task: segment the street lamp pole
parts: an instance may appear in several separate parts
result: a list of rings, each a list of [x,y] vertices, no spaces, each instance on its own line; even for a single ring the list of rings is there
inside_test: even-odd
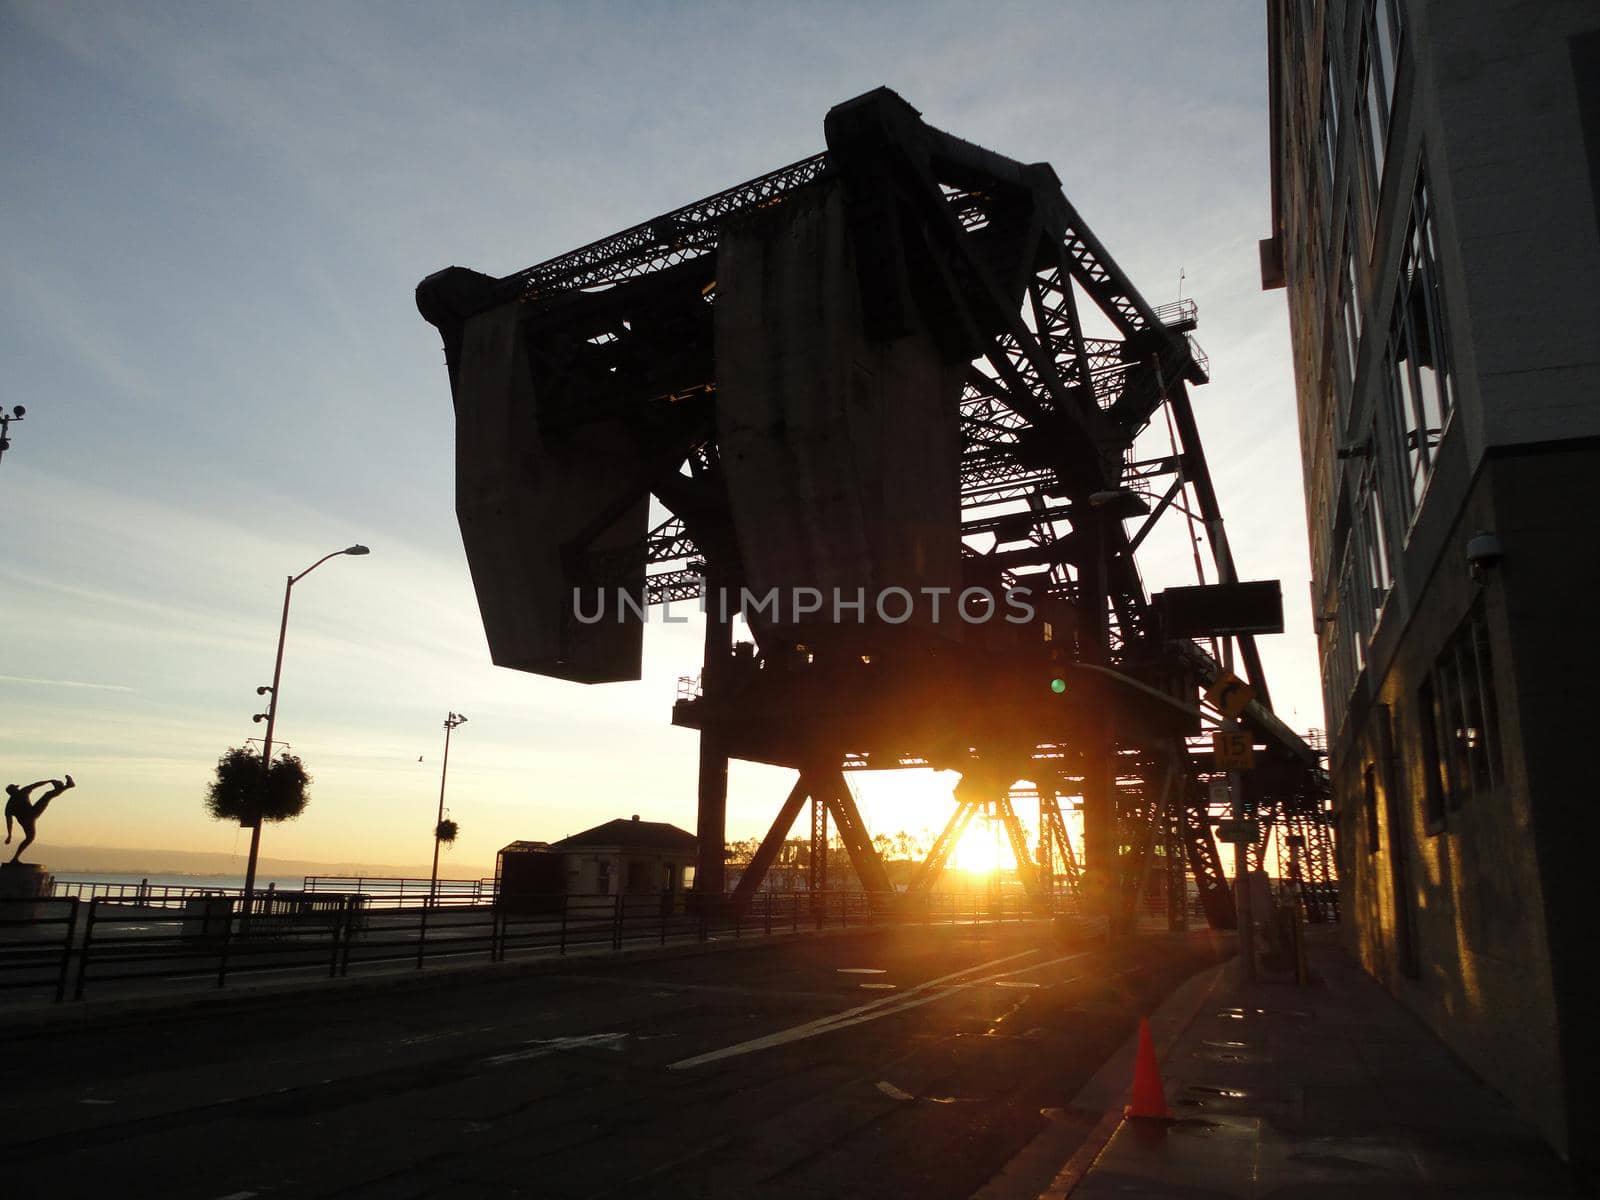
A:
[[[438,867],[440,848],[439,830],[444,818],[444,804],[450,740],[450,735],[454,728],[467,722],[467,718],[461,714],[449,712],[444,723],[445,739],[438,809],[436,820],[429,899],[430,907],[437,904]]]
[[[356,544],[341,550],[329,553],[298,574],[287,577],[272,683],[269,687],[258,687],[257,694],[269,693],[271,698],[265,715],[266,727],[263,743],[263,795],[268,794],[274,735],[289,610],[293,585],[330,558],[342,555],[360,556],[371,553],[366,545]],[[248,917],[252,909],[263,816],[258,812],[252,825],[244,893],[244,914]]]

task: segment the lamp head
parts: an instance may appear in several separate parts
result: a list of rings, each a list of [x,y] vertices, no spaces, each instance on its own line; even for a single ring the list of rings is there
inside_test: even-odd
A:
[[[354,556],[363,556],[369,554],[370,550],[367,546],[360,544],[355,544],[342,551],[343,554]]]

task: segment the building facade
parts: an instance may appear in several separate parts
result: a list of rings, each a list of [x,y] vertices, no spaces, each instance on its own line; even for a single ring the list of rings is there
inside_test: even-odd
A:
[[[695,835],[668,823],[643,821],[636,815],[628,819],[617,819],[550,844],[549,851],[562,858],[566,894],[581,896],[615,896],[678,895],[692,887],[697,843]]]
[[[1590,750],[1598,716],[1591,692],[1599,665],[1590,613],[1600,592],[1600,170],[1600,5],[1582,0],[1268,0],[1274,229],[1262,246],[1263,284],[1288,289],[1317,624],[1348,929],[1361,962],[1565,1153],[1590,1167],[1600,1135],[1587,1079],[1597,1055],[1588,899],[1598,786]]]

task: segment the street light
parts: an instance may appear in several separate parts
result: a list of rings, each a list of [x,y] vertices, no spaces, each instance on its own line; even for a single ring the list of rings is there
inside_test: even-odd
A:
[[[26,411],[25,406],[18,404],[9,412],[0,406],[0,458],[10,448],[9,433],[10,424],[14,421],[20,422],[24,419]]]
[[[294,584],[331,558],[342,555],[363,556],[371,552],[365,545],[355,544],[344,549],[327,554],[296,575],[287,577],[272,685],[257,688],[257,695],[270,695],[266,713],[256,715],[258,722],[264,714],[266,722],[262,756],[264,774],[263,795],[269,786],[276,713],[278,708],[279,690],[290,601]],[[252,828],[244,892],[244,913],[247,920],[253,906],[253,894],[257,866],[262,820],[261,813],[257,812]]]
[[[440,847],[439,831],[444,818],[444,808],[445,788],[447,775],[450,735],[454,728],[467,722],[467,718],[461,714],[449,712],[444,723],[445,739],[438,812],[436,820],[429,900],[430,906],[437,904],[438,867]]]

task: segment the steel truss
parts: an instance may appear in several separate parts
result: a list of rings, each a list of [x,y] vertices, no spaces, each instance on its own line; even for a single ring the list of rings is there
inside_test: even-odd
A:
[[[1008,584],[1039,588],[1073,615],[1073,633],[1057,650],[1073,664],[1145,681],[1193,718],[1060,737],[1042,730],[1007,779],[993,774],[965,793],[911,885],[931,888],[975,814],[987,810],[1003,823],[1029,893],[1085,892],[1092,871],[1110,872],[1113,908],[1131,920],[1158,846],[1170,868],[1180,846],[1212,924],[1232,924],[1232,897],[1209,825],[1206,757],[1183,743],[1215,717],[1199,710],[1199,692],[1224,673],[1216,648],[1163,637],[1136,559],[1158,522],[1183,520],[1202,535],[1215,582],[1238,579],[1188,389],[1209,382],[1209,365],[1191,335],[1198,316],[1192,299],[1156,308],[1141,295],[1071,204],[1047,164],[1022,165],[928,126],[897,94],[880,89],[830,110],[825,125],[828,150],[495,282],[479,301],[484,307],[513,295],[555,323],[583,321],[581,355],[534,347],[556,393],[576,396],[546,418],[564,428],[629,412],[662,467],[650,490],[670,514],[647,534],[645,595],[651,603],[680,602],[741,581],[711,419],[716,385],[706,310],[715,304],[715,253],[728,220],[821,186],[843,187],[861,257],[861,288],[869,335],[895,337],[919,318],[971,362],[960,400],[962,537],[966,558]],[[867,890],[889,890],[888,878],[840,771],[935,765],[937,755],[917,744],[869,751],[849,745],[751,754],[798,767],[801,774],[733,894],[740,902],[752,895],[807,799],[813,803],[813,887],[824,878],[830,815]],[[1296,826],[1308,849],[1298,860],[1329,882],[1319,756],[1275,717],[1254,640],[1239,635],[1232,648],[1256,697],[1242,718],[1280,778],[1260,798],[1274,812],[1316,808]],[[718,739],[717,694],[737,687],[709,633],[705,687],[679,700],[673,719]],[[721,808],[705,777],[727,742],[702,755],[700,888],[721,893]],[[671,341],[647,343],[606,305],[634,296],[655,297],[675,316]],[[1040,774],[1040,853],[1030,854],[1012,783]],[[613,579],[636,551],[599,554],[580,544],[569,548],[591,582]],[[1056,789],[1068,774],[1085,808],[1082,854],[1068,840]],[[1136,459],[1135,442],[1158,419],[1170,432],[1170,454]],[[1116,336],[1088,337],[1082,316],[1089,305]],[[439,306],[419,291],[419,305],[432,320]],[[609,362],[609,377],[583,365]],[[780,648],[760,647],[763,666]]]

